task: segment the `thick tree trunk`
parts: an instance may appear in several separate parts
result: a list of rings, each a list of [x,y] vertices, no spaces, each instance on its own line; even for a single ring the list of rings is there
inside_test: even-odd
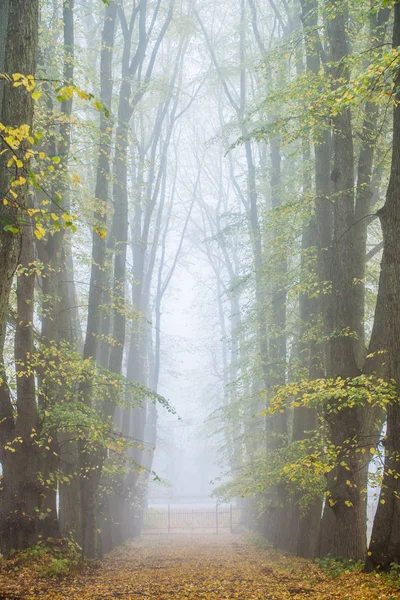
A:
[[[399,389],[400,375],[400,265],[399,261],[400,247],[400,105],[396,104],[394,109],[393,132],[393,149],[390,180],[385,205],[379,212],[383,235],[383,253],[376,311],[376,317],[383,327],[385,343],[384,347],[387,376],[395,381]],[[387,431],[385,441],[385,458],[384,473],[379,504],[374,522],[371,541],[366,565],[367,570],[380,569],[389,570],[392,563],[400,563],[400,479],[399,475],[400,453],[400,405],[398,396],[388,408],[387,417]],[[393,37],[393,47],[400,47],[400,4],[396,2]],[[400,77],[398,74],[395,80],[395,91],[400,90]]]
[[[6,331],[10,290],[21,246],[21,237],[28,236],[22,247],[23,257],[31,256],[31,234],[27,231],[16,234],[3,229],[8,223],[20,228],[16,217],[21,216],[13,201],[0,207],[0,349],[0,459],[4,470],[0,498],[1,550],[5,552],[12,548],[20,548],[35,540],[37,532],[37,517],[33,510],[34,506],[38,506],[38,483],[36,476],[34,450],[31,463],[32,438],[27,439],[27,430],[37,425],[34,382],[32,377],[23,377],[19,384],[18,408],[20,413],[16,422],[4,370],[3,350]],[[5,17],[8,4],[8,23],[4,57],[4,71],[11,76],[14,72],[26,75],[35,75],[37,58],[39,3],[33,0],[28,4],[23,0],[17,0],[0,4],[1,16]],[[32,128],[33,114],[33,101],[31,95],[23,86],[16,88],[8,81],[3,85],[0,122],[7,127],[18,127],[25,124]],[[19,282],[18,310],[23,314],[18,330],[18,343],[16,347],[16,359],[25,363],[32,340],[28,325],[29,319],[28,311],[33,309],[33,296],[31,308],[22,298],[22,293],[32,294],[32,276],[24,275],[25,279]],[[21,173],[17,167],[6,168],[7,153],[2,154],[0,166],[0,198],[8,198],[10,176],[25,176],[29,166],[24,156],[26,149],[25,143],[15,152],[24,165]],[[18,205],[23,210],[28,205],[28,184],[18,187]],[[24,440],[13,453],[6,448],[19,436]],[[26,342],[21,339],[21,327],[26,327]]]
[[[109,201],[109,184],[111,172],[111,135],[112,125],[104,112],[100,114],[100,142],[97,161],[96,182],[95,194],[97,205],[94,212],[95,227],[92,233],[92,258],[88,305],[88,315],[86,333],[83,352],[84,359],[90,359],[95,362],[98,357],[101,366],[107,368],[109,363],[103,357],[99,357],[99,341],[101,333],[107,335],[109,331],[101,332],[101,310],[106,298],[105,289],[107,282],[106,271],[106,246],[105,233],[107,225],[107,209]],[[104,452],[96,452],[93,448],[93,455],[84,451],[80,457],[81,467],[87,471],[87,475],[81,481],[82,511],[82,519],[89,522],[88,526],[84,525],[82,529],[85,533],[83,537],[83,545],[85,554],[90,553],[92,558],[100,550],[96,545],[97,530],[96,515],[98,511],[97,503],[94,497],[97,491],[102,464],[105,458]],[[113,85],[112,78],[112,65],[117,9],[117,4],[112,2],[105,8],[102,41],[100,65],[100,74],[101,102],[106,108],[111,109]],[[92,403],[92,399],[88,382],[85,382],[85,388],[83,392],[83,400],[88,405]],[[107,545],[106,551],[112,549]],[[103,521],[103,528],[107,527]],[[106,419],[110,414],[105,414]]]
[[[0,533],[1,551],[6,554],[12,549],[23,549],[36,542],[39,531],[39,519],[46,515],[42,513],[43,505],[42,499],[44,489],[38,478],[39,462],[39,449],[36,443],[38,438],[40,425],[37,411],[34,374],[30,361],[34,351],[33,330],[35,272],[31,269],[35,259],[31,223],[29,222],[24,226],[20,259],[20,273],[17,280],[17,312],[15,342],[15,359],[17,375],[17,416],[13,433],[0,453],[3,469],[4,482],[1,496],[0,511]]]
[[[41,332],[43,345],[49,347],[57,347],[63,336],[71,344],[74,340],[66,338],[66,334],[71,330],[71,307],[63,304],[68,299],[64,297],[65,285],[62,281],[65,274],[66,244],[66,231],[62,228],[46,240],[37,241],[38,254],[45,268],[42,280],[43,293],[42,314],[42,328]],[[61,205],[55,207],[54,211],[61,222],[63,211],[69,211],[68,185],[67,181],[69,153],[71,142],[71,128],[72,98],[62,101],[61,110],[64,118],[60,126],[60,141],[56,149],[54,138],[50,144],[50,152],[60,156],[57,186],[53,191],[58,193]],[[66,442],[70,434],[66,436],[54,430],[52,434],[51,451],[44,459],[41,469],[45,480],[53,480],[52,475],[60,465],[67,472],[77,472],[77,467],[71,466],[72,457],[76,457],[77,449],[75,442]],[[66,86],[72,83],[74,71],[74,0],[64,0],[63,5],[63,39],[64,49],[63,76]],[[73,477],[71,485],[60,484],[60,510],[65,534],[80,522],[79,511],[79,499],[75,499],[72,494],[78,492],[78,487]],[[60,535],[57,505],[57,484],[53,483],[47,487],[46,502],[48,517],[43,523],[42,529],[44,537],[56,537]],[[44,406],[53,406],[60,401],[60,390],[54,385],[45,391],[47,397],[40,400]],[[66,524],[67,513],[71,524]],[[56,454],[60,457],[59,461]]]
[[[367,229],[372,195],[370,189],[374,151],[376,145],[378,108],[368,101],[365,110],[362,143],[359,156],[357,188],[354,198],[354,176],[351,117],[348,110],[334,118],[334,144],[335,162],[332,177],[334,184],[334,237],[331,256],[332,268],[332,292],[326,320],[332,328],[327,365],[327,376],[332,377],[354,377],[360,374],[366,353],[364,332],[365,274]],[[366,497],[368,462],[358,450],[367,435],[372,446],[377,439],[378,433],[374,422],[377,415],[364,407],[356,407],[351,410],[347,409],[337,414],[326,414],[331,433],[331,440],[341,451],[337,466],[328,477],[328,500],[325,506],[318,551],[320,556],[330,554],[352,558],[364,559],[366,548]],[[334,77],[348,79],[349,75],[345,60],[348,53],[345,26],[346,10],[335,2],[329,2],[335,11],[335,17],[329,20],[328,31],[333,59],[336,65],[333,70]],[[371,17],[371,44],[383,43],[389,10],[381,10],[376,17]]]
[[[9,6],[10,0],[0,0],[0,73],[5,73],[5,62],[6,54],[7,36],[8,24]],[[4,80],[0,78],[0,118],[1,120],[2,108],[2,104],[4,85]]]
[[[371,184],[375,151],[379,136],[378,125],[380,109],[374,102],[367,102],[365,107],[364,120],[361,136],[362,141],[357,168],[357,177],[355,215],[355,223],[352,234],[355,242],[354,249],[355,256],[354,287],[355,318],[357,338],[357,361],[359,368],[363,366],[366,354],[364,321],[365,315],[365,286],[368,225],[371,223],[369,217],[373,204],[373,192]],[[384,44],[387,24],[391,9],[381,9],[377,14],[372,14],[370,18],[370,47],[383,48]]]
[[[346,109],[333,119],[334,135],[334,166],[332,176],[334,187],[333,199],[334,207],[332,258],[332,290],[329,307],[332,329],[330,333],[327,377],[353,378],[361,374],[357,359],[358,344],[357,333],[363,325],[358,321],[361,313],[357,308],[355,290],[356,256],[354,238],[351,232],[355,219],[353,136],[350,111]],[[327,478],[328,496],[321,525],[318,547],[319,556],[331,555],[363,559],[366,551],[365,488],[365,469],[355,441],[360,439],[365,425],[365,411],[357,407],[351,410],[347,409],[334,413],[326,413],[332,443],[341,451],[336,467]],[[336,82],[350,79],[346,59],[348,55],[346,25],[347,10],[336,0],[328,0],[327,5],[333,12],[328,21],[327,28],[333,62],[332,75]]]

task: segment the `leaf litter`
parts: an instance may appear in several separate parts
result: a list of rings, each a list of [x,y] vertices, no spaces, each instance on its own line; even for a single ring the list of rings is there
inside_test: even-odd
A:
[[[367,575],[357,572],[346,572],[334,578],[312,562],[256,546],[254,542],[245,537],[222,535],[208,536],[147,536],[118,549],[94,565],[85,565],[67,576],[41,577],[32,566],[13,567],[15,561],[3,561],[0,566],[0,600],[34,600],[38,599],[55,600],[148,600],[215,599],[272,600],[400,600],[400,591],[376,574]]]

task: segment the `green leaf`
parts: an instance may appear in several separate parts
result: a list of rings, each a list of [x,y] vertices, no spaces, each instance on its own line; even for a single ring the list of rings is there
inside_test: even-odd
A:
[[[16,234],[19,233],[19,229],[12,225],[9,224],[4,226],[4,231],[8,231],[12,233],[12,234]]]

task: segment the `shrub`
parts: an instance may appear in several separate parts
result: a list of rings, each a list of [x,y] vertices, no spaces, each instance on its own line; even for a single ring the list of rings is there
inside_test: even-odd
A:
[[[344,573],[351,572],[361,572],[364,567],[364,562],[359,560],[348,559],[342,558],[334,558],[329,555],[327,557],[320,559],[315,560],[316,564],[327,573],[333,577],[337,577]]]

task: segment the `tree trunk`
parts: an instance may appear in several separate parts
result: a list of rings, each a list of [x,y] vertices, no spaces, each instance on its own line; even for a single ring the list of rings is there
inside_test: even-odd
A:
[[[287,259],[284,251],[279,246],[279,238],[277,232],[273,230],[271,246],[271,261],[274,267],[271,276],[272,297],[271,324],[271,331],[269,335],[268,364],[264,369],[267,389],[271,390],[277,385],[284,385],[286,378],[286,299],[285,278],[287,267]],[[288,500],[284,484],[273,487],[268,494],[268,505],[265,517],[264,534],[276,547],[289,548],[296,535],[291,535],[290,529],[292,525],[291,504]],[[267,451],[277,451],[288,443],[287,418],[287,412],[279,412],[266,418],[266,443]],[[271,141],[271,192],[272,200],[271,207],[273,211],[278,209],[281,203],[281,153],[279,136],[275,136]]]
[[[399,390],[400,374],[400,264],[398,259],[400,250],[400,106],[397,102],[394,108],[392,161],[390,178],[385,205],[379,212],[383,235],[383,253],[375,318],[379,319],[384,331],[384,345],[387,376],[395,381]],[[379,503],[373,527],[370,546],[366,564],[367,570],[380,569],[389,570],[392,563],[400,563],[400,482],[399,471],[400,449],[400,405],[398,396],[387,410],[387,431],[385,439],[385,458],[384,473]],[[400,46],[400,5],[397,1],[394,9],[395,13],[393,36],[393,48]],[[398,73],[395,80],[395,94],[400,88],[400,76]]]
[[[68,299],[63,297],[64,285],[62,279],[65,272],[65,243],[66,232],[62,227],[58,232],[44,240],[37,241],[38,254],[45,268],[42,280],[43,293],[41,334],[43,345],[49,348],[58,346],[62,338],[61,331],[65,333],[71,330],[71,307],[64,307],[63,302]],[[64,118],[60,126],[60,141],[56,147],[53,137],[50,145],[50,153],[58,154],[61,160],[58,166],[58,174],[57,187],[51,191],[59,195],[61,205],[55,207],[54,211],[61,223],[63,212],[69,210],[68,185],[67,179],[68,171],[68,163],[71,141],[71,130],[72,98],[62,101],[61,110]],[[68,437],[54,430],[52,434],[51,451],[44,459],[41,469],[45,480],[53,480],[52,475],[60,465],[68,471],[76,472],[77,468],[71,467],[70,462],[77,452],[76,442],[66,443]],[[63,67],[63,78],[66,85],[70,85],[73,79],[74,71],[74,0],[64,0],[63,5],[63,42],[64,46]],[[80,520],[78,515],[79,501],[72,497],[72,492],[79,490],[73,479],[67,489],[61,481],[60,509],[65,532],[76,525]],[[47,487],[47,504],[48,518],[42,524],[43,536],[48,537],[56,537],[60,535],[57,505],[57,484],[53,483]],[[41,401],[44,406],[53,406],[60,401],[58,386],[54,385],[45,390],[46,396]],[[70,524],[65,523],[67,513],[72,520]],[[67,508],[64,503],[70,504]],[[70,344],[73,340],[67,340]],[[61,456],[59,461],[57,455]]]
[[[1,550],[6,552],[13,548],[20,548],[35,540],[37,532],[37,517],[32,508],[39,505],[34,452],[30,463],[31,438],[26,439],[26,430],[36,426],[34,381],[31,376],[21,378],[19,385],[20,396],[18,400],[20,413],[16,423],[5,374],[3,352],[6,332],[10,290],[20,250],[24,253],[24,257],[31,256],[30,233],[22,231],[16,234],[3,229],[7,224],[20,229],[17,218],[28,205],[28,183],[18,187],[18,200],[19,210],[8,193],[11,176],[25,176],[30,167],[24,156],[27,147],[24,141],[15,154],[24,164],[21,170],[16,166],[7,169],[7,152],[1,156],[0,171],[0,197],[12,200],[6,206],[3,202],[0,209],[0,372],[1,379],[0,392],[0,458],[3,469],[3,480],[0,498]],[[8,23],[4,57],[4,71],[11,76],[14,72],[26,75],[35,75],[37,58],[39,5],[38,0],[33,0],[28,4],[23,0],[16,0],[11,3],[2,3],[0,7],[2,19],[8,6]],[[9,81],[3,83],[0,121],[4,126],[14,128],[25,124],[31,128],[33,119],[33,101],[30,93],[23,86],[15,88]],[[32,294],[32,276],[25,276],[19,283],[18,309],[23,317],[18,329],[18,343],[16,349],[16,359],[25,363],[32,339],[29,332],[29,312],[31,308],[22,298],[23,293]],[[6,449],[19,435],[24,440],[14,452]],[[26,338],[23,342],[20,327],[26,327]],[[21,249],[21,235],[27,238]],[[15,521],[12,515],[16,509],[18,517]],[[26,492],[25,499],[21,492]]]
[[[332,291],[329,305],[331,330],[329,344],[329,355],[327,363],[327,377],[354,378],[360,374],[357,358],[357,333],[363,325],[358,322],[361,313],[356,307],[355,287],[354,283],[356,257],[354,239],[351,230],[355,223],[354,182],[354,157],[351,115],[348,108],[333,118],[334,136],[334,167],[331,175],[334,187],[333,199],[334,207],[332,259]],[[340,457],[334,470],[328,475],[327,484],[328,495],[321,526],[317,553],[322,557],[328,554],[349,558],[364,559],[366,548],[365,493],[363,489],[363,466],[353,441],[360,439],[365,422],[363,409],[357,407],[351,410],[346,409],[336,413],[326,413],[326,419],[329,425],[331,442],[340,450]],[[349,71],[345,61],[348,54],[346,24],[347,12],[338,0],[327,0],[327,7],[334,12],[328,21],[327,28],[333,62],[332,75],[335,82],[349,80]]]
[[[0,0],[0,73],[5,73],[5,61],[6,55],[7,37],[8,24],[9,6],[10,0]],[[0,78],[0,119],[1,121],[2,108],[2,104],[4,85],[4,80]]]
[[[379,108],[375,103],[368,101],[365,106],[364,121],[361,136],[362,141],[357,168],[357,177],[355,215],[355,223],[352,234],[355,240],[354,245],[355,260],[354,285],[355,318],[357,338],[357,361],[359,368],[363,366],[366,354],[364,321],[365,315],[365,288],[367,241],[368,226],[371,222],[369,217],[373,204],[373,193],[371,183],[375,151],[379,136],[378,121],[380,112]],[[384,44],[387,24],[391,9],[381,9],[377,14],[372,14],[370,18],[370,47],[383,48]]]
[[[88,305],[88,316],[83,355],[86,360],[91,359],[94,363],[98,357],[100,364],[103,368],[108,368],[108,361],[99,356],[99,341],[101,333],[108,335],[109,331],[101,331],[101,309],[106,299],[105,288],[108,282],[105,271],[106,267],[106,243],[105,236],[107,224],[107,210],[109,202],[109,184],[111,172],[111,162],[112,124],[102,110],[100,117],[100,141],[97,162],[95,198],[97,204],[93,215],[95,226],[92,235],[92,258]],[[90,552],[92,556],[101,549],[96,547],[97,526],[94,512],[98,512],[97,503],[93,497],[97,492],[97,485],[104,456],[100,457],[98,453],[94,452],[92,457],[86,450],[80,457],[82,469],[88,469],[87,475],[81,482],[82,508],[82,518],[87,520],[90,513],[89,529],[84,525],[85,534],[83,540],[84,552]],[[112,63],[116,24],[117,4],[112,1],[105,9],[102,36],[100,67],[100,75],[101,101],[104,107],[111,109],[113,85],[112,78]],[[84,382],[83,401],[88,405],[92,403],[92,399],[88,382]],[[106,528],[106,522],[102,521],[102,527]],[[107,551],[112,549],[107,545]]]
[[[115,251],[114,258],[113,297],[114,310],[112,320],[112,336],[116,343],[111,347],[108,368],[112,373],[121,374],[125,339],[126,326],[125,307],[126,303],[125,294],[126,262],[128,231],[127,165],[127,155],[129,147],[129,120],[131,115],[129,106],[130,90],[130,85],[125,79],[121,86],[116,137],[118,141],[114,161],[114,181],[113,190],[115,211],[113,219],[112,230]],[[112,529],[112,538],[113,546],[121,544],[124,538],[120,535],[122,524],[121,510],[117,510],[112,506],[115,493],[110,497],[111,507],[111,514],[108,518]],[[119,499],[119,490],[113,490],[117,495],[117,503]],[[115,408],[115,402],[110,398],[113,408]]]
[[[35,272],[32,268],[35,258],[31,223],[27,221],[22,238],[20,271],[17,281],[17,317],[15,339],[15,358],[17,375],[17,416],[13,433],[5,445],[0,455],[3,468],[4,485],[1,497],[0,512],[0,531],[1,551],[6,554],[12,549],[23,549],[36,542],[39,531],[39,517],[47,516],[42,511],[43,488],[38,478],[39,462],[39,449],[36,444],[39,434],[40,423],[37,411],[34,372],[29,362],[34,352],[33,334]]]

